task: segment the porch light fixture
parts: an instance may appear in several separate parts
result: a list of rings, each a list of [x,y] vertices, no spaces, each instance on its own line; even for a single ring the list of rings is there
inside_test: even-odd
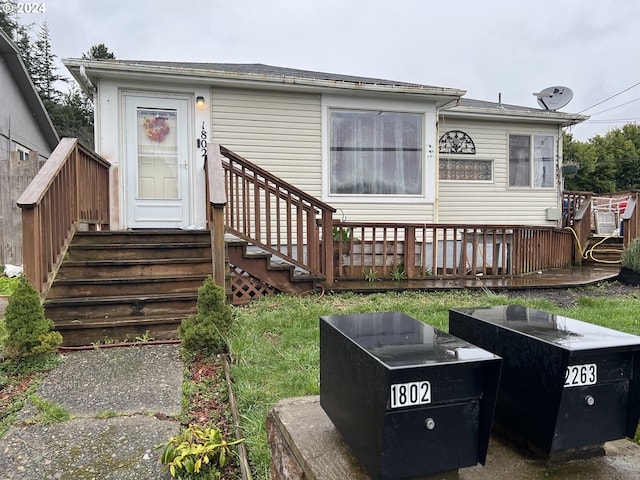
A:
[[[196,99],[196,105],[199,109],[200,108],[204,107],[205,103],[205,100],[203,96],[197,96]]]

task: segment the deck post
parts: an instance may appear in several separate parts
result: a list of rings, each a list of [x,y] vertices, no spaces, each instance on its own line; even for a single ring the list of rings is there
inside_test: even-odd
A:
[[[226,195],[224,181],[224,173],[221,161],[220,148],[219,144],[212,144],[211,152],[207,167],[209,191],[208,193],[209,201],[208,212],[211,237],[213,278],[215,282],[226,290],[226,251],[224,237],[224,209],[226,205]]]

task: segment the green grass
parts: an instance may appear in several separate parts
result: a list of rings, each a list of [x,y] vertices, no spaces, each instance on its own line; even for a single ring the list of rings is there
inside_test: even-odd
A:
[[[509,298],[488,292],[453,291],[430,293],[391,293],[367,295],[345,294],[302,298],[283,296],[265,297],[242,309],[237,309],[230,340],[230,349],[233,361],[231,371],[234,381],[233,389],[238,401],[246,443],[256,479],[267,479],[270,454],[266,439],[265,420],[268,412],[279,399],[319,394],[319,316],[324,315],[373,312],[378,311],[400,311],[439,329],[447,331],[449,308],[457,308],[518,304],[640,335],[640,327],[637,315],[640,299],[633,296],[622,298],[598,298],[588,296],[590,289],[582,289],[575,307],[563,309],[544,299]]]

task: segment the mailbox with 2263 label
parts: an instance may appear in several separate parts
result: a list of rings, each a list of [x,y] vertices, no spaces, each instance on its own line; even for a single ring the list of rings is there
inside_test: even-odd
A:
[[[564,452],[601,447],[605,442],[634,436],[640,416],[640,337],[539,310],[515,305],[480,308],[450,309],[449,332],[503,357],[503,365],[495,419],[501,430],[548,455]]]
[[[399,312],[324,316],[320,318],[320,404],[360,463],[374,479],[396,479],[416,477],[451,471],[485,462],[500,375],[501,359],[495,355]]]

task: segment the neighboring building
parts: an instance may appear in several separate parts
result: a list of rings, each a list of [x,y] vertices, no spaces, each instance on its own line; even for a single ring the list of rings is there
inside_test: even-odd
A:
[[[66,59],[64,63],[86,92],[95,96],[96,151],[112,163],[111,228],[172,228],[205,223],[205,196],[202,139],[224,145],[264,169],[338,209],[342,217],[350,221],[500,224],[560,226],[562,145],[562,128],[585,120],[585,116],[463,99],[464,90],[250,64],[215,64]]]
[[[16,204],[18,198],[28,185],[59,142],[59,138],[14,44],[4,31],[0,30],[0,265],[12,264],[22,265],[22,242],[21,211]]]

